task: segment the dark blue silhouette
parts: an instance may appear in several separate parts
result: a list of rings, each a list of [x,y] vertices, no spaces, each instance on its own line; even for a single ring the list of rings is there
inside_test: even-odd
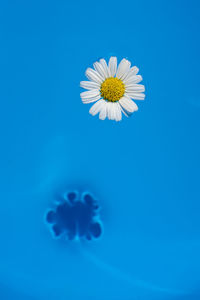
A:
[[[47,223],[51,225],[52,230],[55,237],[59,237],[63,235],[67,236],[70,241],[77,237],[82,238],[82,237],[90,240],[93,238],[99,238],[102,233],[102,228],[101,224],[99,220],[99,207],[96,201],[89,193],[83,193],[79,196],[78,192],[68,192],[64,197],[60,199],[59,203],[56,205],[55,209],[48,211],[46,215],[46,219]]]

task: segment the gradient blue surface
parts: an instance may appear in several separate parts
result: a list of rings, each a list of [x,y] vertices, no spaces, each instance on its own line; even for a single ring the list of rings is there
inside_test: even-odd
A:
[[[200,191],[199,187],[200,169],[200,149],[199,132],[200,128],[199,63],[200,44],[199,37],[199,1],[99,1],[79,1],[2,1],[0,5],[0,126],[1,130],[0,169],[1,191],[0,226],[1,243],[0,252],[0,299],[61,300],[99,299],[129,300],[136,299],[193,300],[200,299]],[[124,118],[120,124],[101,120],[88,114],[89,106],[81,104],[79,82],[85,79],[84,70],[100,57],[108,58],[113,54],[120,58],[127,57],[133,64],[138,66],[143,77],[147,96],[145,102],[139,102],[139,111],[130,118]],[[93,192],[101,203],[104,234],[99,241],[88,243],[65,243],[53,240],[44,222],[44,214],[53,201],[55,194],[72,187]]]

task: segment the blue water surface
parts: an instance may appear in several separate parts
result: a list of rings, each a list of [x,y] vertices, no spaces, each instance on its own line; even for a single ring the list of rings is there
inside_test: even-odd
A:
[[[134,300],[196,300],[200,299],[200,157],[200,98],[199,93],[200,47],[199,34],[200,24],[200,1],[175,0],[151,1],[144,0],[104,1],[0,1],[0,126],[1,134],[0,163],[1,196],[0,219],[0,299],[41,300],[83,300]],[[125,57],[140,68],[146,89],[146,100],[137,102],[139,109],[131,118],[124,117],[122,122],[102,121],[88,114],[90,106],[81,104],[79,82],[85,79],[85,69],[102,56],[107,59],[114,54],[120,59]],[[53,204],[57,196],[74,189],[84,192],[89,191],[99,200],[103,234],[99,239],[90,241],[68,241],[53,239],[45,220],[45,214]]]

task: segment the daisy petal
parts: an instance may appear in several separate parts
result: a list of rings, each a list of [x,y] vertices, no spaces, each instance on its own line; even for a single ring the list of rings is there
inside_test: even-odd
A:
[[[90,98],[95,96],[100,95],[100,93],[98,89],[95,89],[87,91],[81,93],[80,95],[82,99]]]
[[[119,102],[123,109],[129,113],[133,113],[133,112],[138,110],[138,107],[137,106],[129,97],[125,96],[119,100]]]
[[[98,96],[93,97],[88,99],[82,99],[83,104],[87,104],[92,103],[97,101],[102,97]]]
[[[90,80],[100,84],[103,82],[103,78],[101,76],[98,72],[90,68],[89,67],[86,71],[86,75],[88,78]]]
[[[138,84],[133,84],[128,87],[126,85],[126,91],[127,95],[130,91],[130,93],[134,92],[138,93],[139,92],[144,92],[145,90],[145,89],[144,85]]]
[[[100,112],[103,106],[104,106],[104,102],[106,102],[102,99],[97,102],[90,108],[89,113],[94,116],[95,115]]]
[[[116,103],[108,102],[107,105],[107,111],[108,119],[113,120],[120,121],[122,117],[121,112],[121,108],[119,104],[120,103]]]
[[[107,73],[103,66],[98,62],[96,62],[93,64],[95,69],[105,81],[106,77],[107,79]]]
[[[130,73],[133,75],[137,75],[138,71],[139,73],[139,68],[135,66],[134,65],[131,69],[130,67]]]
[[[91,103],[96,101],[100,99],[101,98],[100,95],[99,90],[97,90],[93,89],[95,90],[85,91],[87,92],[82,92],[80,95],[83,103]]]
[[[101,107],[101,110],[99,114],[99,119],[101,120],[105,120],[105,119],[107,116],[107,103],[105,100],[104,103]]]
[[[125,96],[128,96],[136,100],[144,100],[145,96],[145,94],[143,93],[129,92],[127,95],[125,92]]]
[[[120,107],[123,114],[127,117],[129,117],[129,116],[128,112],[125,111],[122,106]]]
[[[111,114],[110,117],[111,115],[111,120],[115,120],[116,104],[117,103],[110,103],[112,108],[111,109]]]
[[[110,71],[105,60],[106,59],[100,59],[100,63],[104,69],[106,75],[106,79],[107,78],[111,76]]]
[[[127,79],[124,80],[125,85],[127,86],[141,82],[143,80],[141,75],[133,75],[131,76]]]
[[[81,81],[80,84],[81,87],[85,89],[91,90],[96,89],[100,89],[100,84],[92,81]]]
[[[112,104],[114,103],[108,102],[107,105],[107,115],[109,120],[111,120],[112,116],[112,107],[113,109]]]
[[[139,69],[135,66],[131,68],[130,68],[128,73],[127,74],[124,78],[124,83],[126,84],[130,77],[133,77],[135,74],[136,76],[139,71]]]
[[[111,57],[109,61],[109,67],[111,76],[114,77],[116,73],[117,69],[117,58],[115,57]]]
[[[116,106],[115,116],[115,120],[117,121],[121,121],[122,117],[121,108],[119,103],[117,102],[115,106]]]
[[[131,63],[127,60],[126,59],[122,59],[122,60],[119,65],[117,70],[116,77],[120,79],[121,78],[129,71]]]

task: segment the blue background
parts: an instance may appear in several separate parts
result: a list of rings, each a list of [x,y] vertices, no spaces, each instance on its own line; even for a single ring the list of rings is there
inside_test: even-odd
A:
[[[0,216],[0,299],[64,300],[97,299],[121,300],[146,299],[182,300],[200,299],[200,191],[199,187],[200,169],[200,143],[199,139],[200,121],[199,72],[200,67],[199,56],[200,47],[199,36],[199,1],[104,1],[0,1],[0,128],[1,132],[0,165],[1,199]],[[87,113],[90,106],[81,104],[79,82],[85,79],[84,70],[101,57],[109,58],[113,54],[120,58],[127,57],[133,64],[138,66],[146,87],[146,101],[138,101],[139,109],[130,119],[124,117],[122,122],[101,121]],[[44,214],[54,199],[55,194],[72,187],[93,191],[102,206],[101,214],[104,227],[104,235],[99,241],[88,243],[66,243],[53,240],[44,223]]]

